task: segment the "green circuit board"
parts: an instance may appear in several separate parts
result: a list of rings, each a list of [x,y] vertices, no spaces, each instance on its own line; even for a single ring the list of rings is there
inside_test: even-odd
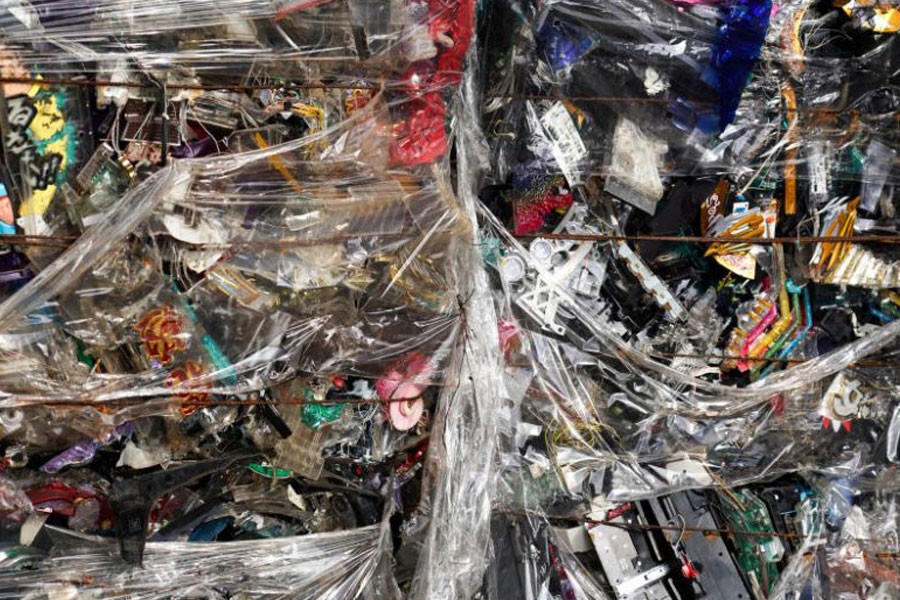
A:
[[[785,549],[783,543],[777,536],[760,535],[775,532],[765,503],[752,492],[748,490],[741,490],[729,495],[718,492],[720,509],[725,522],[725,527],[733,532],[730,536],[736,550],[736,557],[741,568],[750,580],[755,582],[767,594],[773,590],[779,574],[778,564],[783,558]]]

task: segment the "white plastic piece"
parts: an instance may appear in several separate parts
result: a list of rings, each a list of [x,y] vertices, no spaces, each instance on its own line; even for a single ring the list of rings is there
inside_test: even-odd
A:
[[[654,299],[659,306],[664,309],[669,317],[676,322],[687,316],[687,311],[677,298],[673,295],[666,285],[650,270],[639,256],[624,242],[618,242],[615,246],[618,257],[623,261],[629,270],[639,281],[641,285]]]
[[[621,118],[617,124],[613,138],[613,153],[605,188],[607,192],[651,215],[655,213],[657,202],[663,197],[664,187],[659,172],[662,157],[668,149],[666,143],[643,133],[636,124],[625,118]]]
[[[651,466],[649,468],[655,471],[668,482],[671,486],[678,486],[687,485],[693,487],[705,487],[713,484],[713,480],[709,473],[702,462],[691,459],[683,459],[667,463],[664,469]]]
[[[29,29],[41,29],[40,19],[37,13],[30,3],[25,0],[8,0],[4,3],[7,10],[26,27]]]
[[[589,535],[612,588],[618,600],[631,600],[636,592],[643,589],[646,600],[661,600],[669,598],[664,589],[653,585],[669,574],[669,567],[665,565],[654,566],[646,570],[641,569],[642,565],[637,551],[628,531],[617,527],[603,525],[599,525],[590,529]]]
[[[564,541],[572,552],[580,553],[589,551],[593,548],[590,537],[583,526],[568,528],[554,528],[554,532],[555,536]]]
[[[527,266],[523,258],[517,255],[511,255],[501,259],[499,263],[499,268],[504,280],[510,283],[514,283],[520,281],[525,277]]]
[[[120,455],[116,465],[118,467],[127,466],[134,469],[143,469],[153,467],[162,464],[160,458],[138,447],[133,442],[128,441],[125,446]]]
[[[18,218],[17,223],[24,231],[26,235],[33,236],[45,236],[51,234],[51,229],[40,214],[33,213]]]
[[[422,60],[429,60],[437,55],[437,47],[429,34],[427,26],[421,23],[409,24],[405,27],[402,48],[403,54],[410,62],[414,62]]]
[[[23,546],[30,546],[42,528],[44,524],[50,515],[50,513],[37,512],[29,515],[20,530],[20,536],[19,543]]]
[[[887,448],[886,452],[888,461],[893,462],[897,462],[898,452],[898,442],[900,442],[900,406],[896,406],[894,410],[888,430],[887,435]]]
[[[548,136],[552,155],[569,184],[574,186],[582,182],[581,164],[588,155],[587,150],[575,125],[570,114],[563,103],[557,101],[541,118],[540,122]]]
[[[543,329],[561,336],[565,331],[565,327],[556,321],[556,318],[562,299],[552,286],[539,277],[535,283],[534,288],[519,295],[516,302],[526,313],[540,323]]]
[[[163,222],[169,234],[178,240],[190,244],[200,245],[207,244],[220,244],[226,242],[226,237],[221,227],[215,225],[206,219],[199,219],[195,225],[189,225],[181,215],[170,214],[163,217]]]
[[[553,246],[551,242],[544,239],[539,238],[532,241],[529,247],[529,251],[534,259],[540,262],[547,263],[550,261],[554,252]]]

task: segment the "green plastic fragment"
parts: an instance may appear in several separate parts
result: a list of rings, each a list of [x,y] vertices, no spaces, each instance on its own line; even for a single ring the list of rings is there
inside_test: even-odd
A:
[[[502,250],[500,241],[498,238],[486,236],[481,240],[481,251],[483,261],[489,266],[497,267],[499,259],[502,255]]]
[[[87,346],[80,340],[72,337],[75,347],[77,360],[82,363],[93,369],[95,365],[95,360],[87,352]]]
[[[858,146],[853,146],[850,150],[850,160],[852,172],[859,173],[863,171],[866,159],[865,155]]]
[[[250,470],[264,477],[275,479],[285,479],[293,476],[293,472],[287,469],[279,468],[264,464],[256,463],[251,463],[248,467]]]
[[[344,403],[331,403],[327,404],[321,403],[305,404],[301,411],[301,419],[303,423],[313,430],[317,430],[324,425],[336,421],[341,415],[345,407]]]

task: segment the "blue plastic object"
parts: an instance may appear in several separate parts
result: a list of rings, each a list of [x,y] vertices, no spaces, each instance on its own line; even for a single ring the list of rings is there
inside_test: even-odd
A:
[[[562,70],[572,65],[586,55],[594,44],[589,31],[585,28],[565,21],[557,17],[546,19],[537,36],[537,42],[547,61],[556,70]]]
[[[719,98],[719,110],[718,119],[701,119],[700,126],[707,133],[714,134],[721,131],[734,120],[741,96],[752,70],[761,54],[761,49],[767,33],[772,6],[771,0],[733,0],[723,6],[710,64],[702,75],[702,80],[717,90]]]

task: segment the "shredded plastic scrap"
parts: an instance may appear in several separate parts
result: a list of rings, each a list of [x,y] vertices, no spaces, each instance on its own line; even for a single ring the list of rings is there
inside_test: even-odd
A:
[[[439,516],[460,457],[444,448],[472,424],[462,408],[473,392],[458,390],[462,363],[473,351],[462,298],[469,298],[474,213],[454,194],[449,150],[454,135],[455,93],[473,32],[474,2],[218,2],[177,0],[151,3],[18,2],[2,7],[0,45],[2,150],[0,228],[0,598],[397,598],[411,594],[420,559],[467,516]]]
[[[617,1],[594,3],[567,1],[552,3],[496,2],[479,22],[482,147],[476,148],[488,168],[478,175],[483,259],[491,277],[510,416],[502,434],[492,531],[495,553],[481,593],[483,597],[652,599],[685,598],[895,598],[900,592],[896,533],[897,345],[896,163],[895,39],[883,26],[891,4],[804,1],[724,2]]]
[[[897,369],[900,307],[896,204],[898,7],[892,2],[812,0],[633,0],[336,2],[167,0],[148,4],[9,2],[0,13],[0,186],[0,598],[263,598],[880,600],[900,598],[897,465],[900,433]]]

